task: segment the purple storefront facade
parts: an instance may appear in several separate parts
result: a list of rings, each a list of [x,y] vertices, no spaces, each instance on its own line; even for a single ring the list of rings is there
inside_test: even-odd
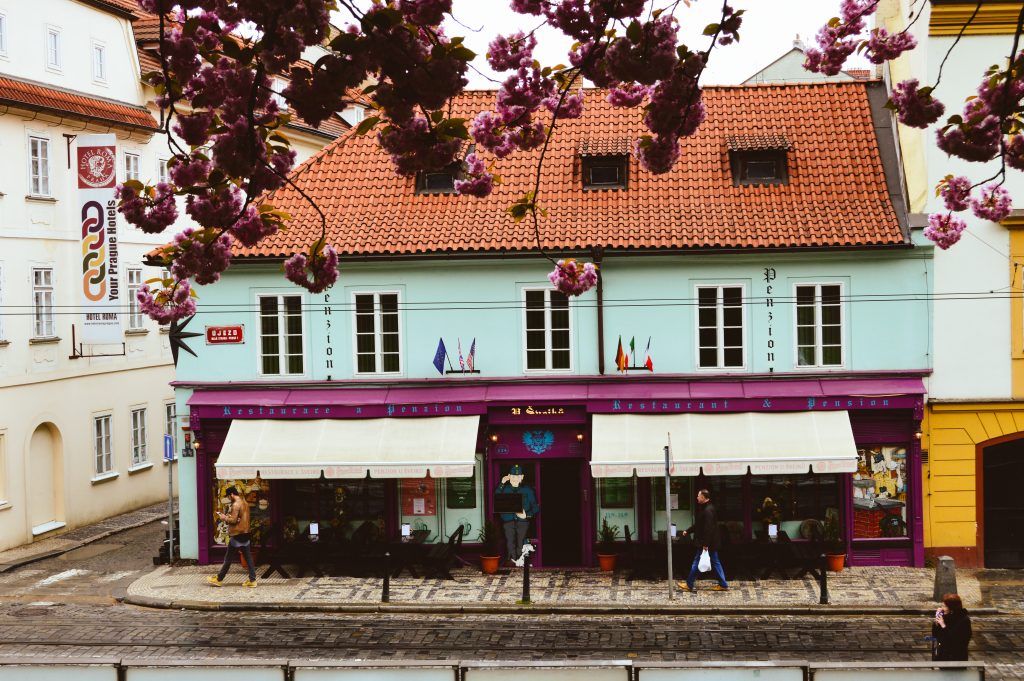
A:
[[[442,416],[478,416],[475,480],[456,486],[443,480],[411,501],[405,491],[434,481],[395,479],[351,482],[330,489],[330,481],[265,480],[251,485],[267,526],[262,541],[266,546],[289,540],[309,527],[300,519],[305,515],[322,523],[333,514],[371,518],[384,539],[394,539],[413,512],[429,520],[448,514],[474,526],[465,538],[465,554],[480,552],[475,540],[481,522],[494,517],[492,492],[513,463],[525,468],[526,482],[535,488],[541,510],[530,529],[538,544],[538,567],[591,566],[595,561],[595,538],[602,519],[616,519],[640,543],[656,542],[664,524],[663,478],[596,479],[590,475],[591,422],[594,415],[765,413],[847,411],[858,454],[857,473],[774,476],[703,476],[679,481],[673,509],[685,523],[692,493],[702,485],[710,488],[721,518],[739,541],[751,540],[763,528],[765,499],[771,497],[780,509],[776,520],[799,541],[802,521],[838,517],[850,565],[924,565],[920,430],[925,396],[921,374],[885,374],[819,378],[770,376],[744,379],[694,380],[666,377],[641,381],[618,376],[566,381],[493,380],[453,385],[419,384],[367,387],[352,383],[287,385],[245,384],[190,384],[189,423],[197,441],[196,480],[200,563],[219,560],[223,550],[212,518],[219,496],[215,465],[232,423],[241,420],[421,419]],[[436,539],[448,534],[443,516],[434,527]]]

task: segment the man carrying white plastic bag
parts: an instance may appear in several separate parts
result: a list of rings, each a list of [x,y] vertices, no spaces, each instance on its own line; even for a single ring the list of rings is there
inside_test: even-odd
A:
[[[714,586],[711,590],[720,591],[728,590],[728,584],[718,555],[719,541],[719,535],[716,512],[710,501],[710,492],[706,489],[700,489],[697,494],[698,509],[695,518],[694,525],[683,531],[683,536],[693,532],[698,546],[702,549],[694,559],[689,575],[686,580],[677,583],[678,588],[691,592],[695,592],[696,577],[698,572],[707,572],[713,570],[718,580],[718,584]]]

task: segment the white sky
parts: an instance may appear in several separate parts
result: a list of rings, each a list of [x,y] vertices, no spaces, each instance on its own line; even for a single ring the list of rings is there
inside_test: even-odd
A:
[[[702,84],[730,84],[739,83],[789,50],[797,34],[808,44],[813,44],[813,38],[819,28],[838,13],[839,0],[732,0],[732,8],[746,10],[740,43],[714,49],[708,69],[702,78]],[[464,36],[466,45],[479,55],[471,64],[493,78],[485,58],[487,45],[495,35],[531,30],[542,22],[542,17],[515,14],[509,7],[508,0],[453,0],[453,14],[466,26],[460,26],[449,19],[444,27],[449,36]],[[721,0],[690,0],[690,8],[681,1],[675,15],[680,19],[682,40],[693,49],[705,50],[709,39],[701,35],[706,25],[720,18]],[[568,64],[567,53],[571,41],[556,30],[545,26],[538,31],[538,46],[534,54],[543,65]],[[494,88],[495,84],[471,70],[469,88]],[[850,60],[849,67],[867,67],[867,62]],[[657,7],[671,5],[670,0],[656,0]],[[348,23],[339,13],[334,20],[341,24]]]

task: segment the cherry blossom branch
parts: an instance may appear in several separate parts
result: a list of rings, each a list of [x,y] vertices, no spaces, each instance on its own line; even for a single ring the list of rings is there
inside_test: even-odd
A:
[[[976,17],[985,1],[979,0],[972,14],[960,29],[957,36],[947,51],[939,67],[935,83],[932,86],[932,90],[937,89],[941,81],[944,66],[950,55],[965,33],[966,29],[973,21]],[[1011,54],[1011,61],[1013,57]]]

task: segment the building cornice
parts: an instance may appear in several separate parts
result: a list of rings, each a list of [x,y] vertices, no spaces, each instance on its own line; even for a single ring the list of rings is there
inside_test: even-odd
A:
[[[933,0],[929,24],[929,36],[958,36],[963,29],[963,35],[1011,35],[1015,33],[1018,19],[1024,2],[987,2],[978,7],[978,2],[944,2]],[[976,11],[976,16],[971,20]]]

